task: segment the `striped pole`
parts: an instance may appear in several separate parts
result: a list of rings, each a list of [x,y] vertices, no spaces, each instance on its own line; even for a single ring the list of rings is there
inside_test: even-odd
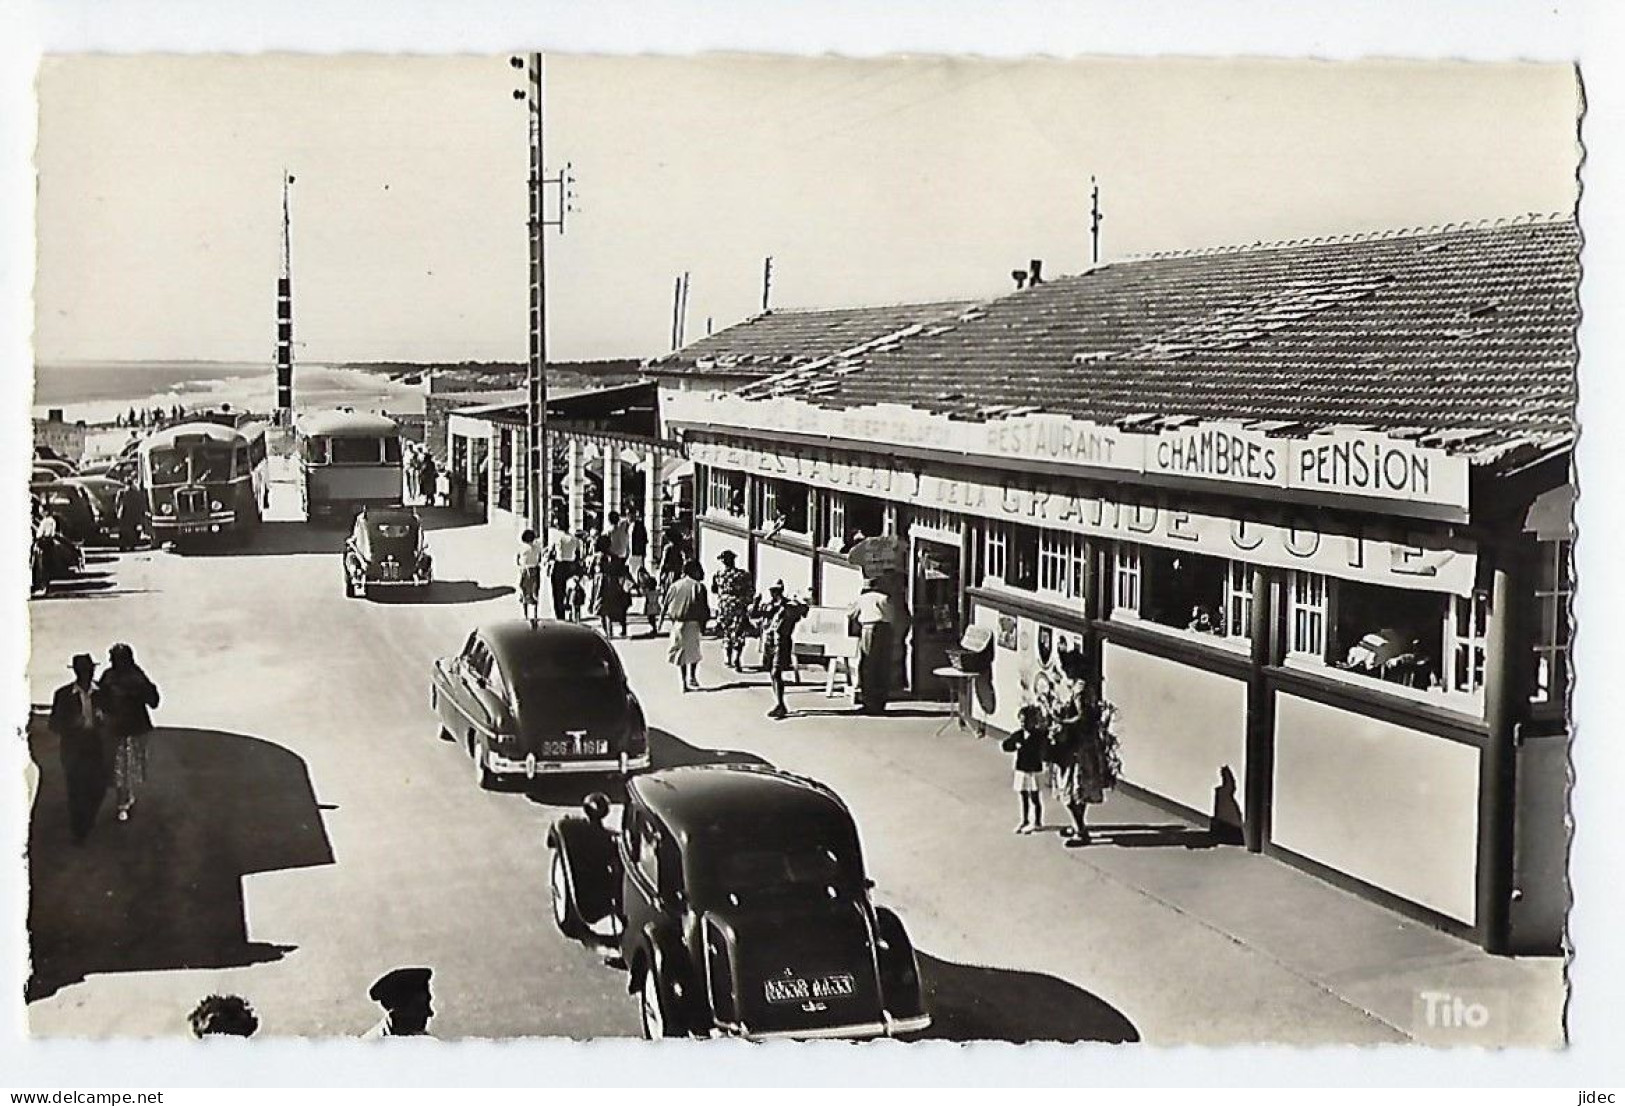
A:
[[[282,194],[282,244],[281,269],[277,289],[277,381],[276,422],[284,427],[292,424],[293,328],[292,319],[291,278],[290,185],[295,179],[284,170]]]

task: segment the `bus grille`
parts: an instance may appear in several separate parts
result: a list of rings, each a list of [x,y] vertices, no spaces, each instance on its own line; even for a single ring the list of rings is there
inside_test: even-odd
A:
[[[178,513],[203,513],[205,509],[206,493],[204,489],[190,488],[179,489],[175,494],[176,509]]]

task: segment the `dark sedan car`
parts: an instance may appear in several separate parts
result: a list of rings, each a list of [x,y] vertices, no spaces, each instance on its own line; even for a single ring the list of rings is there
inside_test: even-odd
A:
[[[443,737],[458,742],[470,753],[480,787],[490,789],[504,776],[534,777],[566,773],[623,773],[648,766],[648,732],[642,708],[628,683],[616,652],[599,632],[574,623],[517,619],[488,624],[473,631],[459,654],[438,659],[433,668],[431,700]]]
[[[613,833],[591,814],[566,816],[550,828],[550,889],[555,921],[566,936],[583,937],[593,924],[612,918],[647,1037],[732,1035],[750,1038],[865,1038],[917,1032],[928,1028],[916,955],[899,917],[872,903],[854,822],[845,804],[825,785],[764,766],[712,765],[663,770],[630,778],[619,833]]]
[[[343,557],[345,592],[347,597],[366,596],[373,590],[405,587],[422,590],[432,583],[432,558],[427,548],[421,523],[416,511],[408,507],[368,507],[359,513],[345,546]]]

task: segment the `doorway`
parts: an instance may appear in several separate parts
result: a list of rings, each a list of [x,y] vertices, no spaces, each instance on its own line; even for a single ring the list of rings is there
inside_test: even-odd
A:
[[[946,680],[933,674],[935,669],[949,664],[949,649],[958,647],[962,632],[960,613],[960,547],[939,541],[915,537],[912,552],[910,605],[913,617],[912,636],[912,684],[917,698],[945,700],[952,698],[954,690]]]

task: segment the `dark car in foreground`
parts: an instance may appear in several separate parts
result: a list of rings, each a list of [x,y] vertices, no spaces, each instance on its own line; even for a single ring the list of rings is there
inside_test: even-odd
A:
[[[583,937],[607,918],[616,928],[646,1037],[733,1036],[752,1038],[867,1038],[919,1032],[929,1027],[915,953],[901,921],[891,910],[873,905],[853,818],[844,803],[825,785],[764,766],[708,765],[656,771],[631,777],[618,833],[588,815],[567,815],[550,828],[550,892],[555,922],[568,937]]]
[[[433,667],[431,705],[438,718],[441,735],[464,746],[474,762],[477,781],[482,788],[493,788],[502,777],[535,777],[571,773],[624,773],[648,766],[648,733],[644,714],[612,646],[596,629],[573,623],[514,619],[486,624],[472,631],[459,654],[438,659]]]
[[[347,597],[367,596],[375,589],[409,588],[422,591],[432,584],[432,559],[428,550],[420,518],[414,509],[402,506],[368,507],[359,512],[344,548],[343,563],[345,593]]]

